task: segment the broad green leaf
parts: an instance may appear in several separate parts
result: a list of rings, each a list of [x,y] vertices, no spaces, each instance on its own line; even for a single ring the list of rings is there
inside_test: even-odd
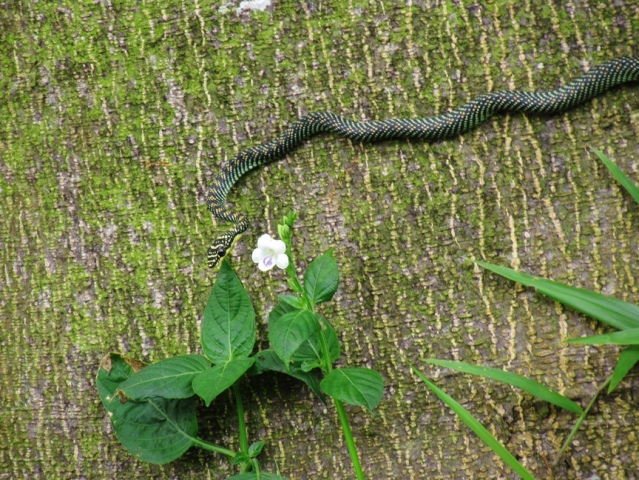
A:
[[[308,368],[303,365],[321,365],[324,359],[321,350],[321,344],[319,336],[322,332],[325,337],[329,352],[329,357],[331,362],[338,360],[341,354],[339,340],[337,334],[332,326],[325,317],[318,313],[315,313],[316,318],[324,325],[324,329],[318,331],[303,344],[295,353],[291,360],[297,364],[301,364],[303,369],[308,372]]]
[[[634,345],[639,345],[639,328],[632,328],[630,329],[622,330],[606,334],[568,339],[567,342],[577,344],[587,344],[591,345],[598,344]]]
[[[213,399],[230,387],[252,366],[255,360],[252,358],[237,358],[216,366],[200,373],[194,378],[192,386],[195,393],[203,399],[208,408]]]
[[[426,359],[425,362],[459,371],[492,379],[508,384],[521,389],[545,401],[575,413],[579,414],[583,413],[583,409],[576,403],[564,396],[551,390],[538,382],[516,374],[499,369],[473,365],[462,362],[450,361],[435,359]]]
[[[102,361],[96,380],[98,391],[104,406],[110,415],[110,419],[118,439],[131,454],[147,462],[161,464],[176,460],[193,445],[198,428],[195,412],[194,398],[180,399],[169,399],[153,398],[138,402],[130,401],[123,403],[115,393],[119,386],[133,374],[130,361],[116,354],[111,354]]]
[[[366,368],[341,368],[333,370],[322,380],[320,384],[323,391],[330,396],[352,405],[362,406],[366,408],[370,411],[376,407],[381,400],[383,393],[383,381],[381,376],[377,371]]]
[[[304,276],[304,287],[308,296],[314,304],[329,301],[333,296],[338,288],[339,278],[338,267],[332,253],[332,248],[317,258],[310,264]]]
[[[228,478],[227,480],[286,480],[285,478],[275,474],[259,471],[261,472],[252,472],[239,474]]]
[[[248,357],[252,351],[256,339],[255,326],[255,315],[253,307],[247,293],[225,258],[222,264],[205,309],[202,325],[202,345],[204,353],[215,364],[222,364],[231,359]]]
[[[592,148],[596,154],[602,161],[609,170],[616,180],[621,183],[623,187],[624,187],[637,203],[639,203],[639,188],[635,185],[633,181],[628,178],[607,156],[597,149]]]
[[[508,268],[495,265],[480,261],[474,261],[479,265],[504,277],[527,286],[535,288],[541,293],[550,297],[570,307],[618,329],[639,328],[639,306],[629,303],[591,291],[568,286],[560,283],[524,274]]]
[[[277,296],[279,297],[278,298],[289,305],[297,309],[303,309],[305,305],[303,304],[305,303],[303,299],[295,295],[291,295],[281,294]]]
[[[624,349],[620,354],[619,359],[615,367],[608,389],[608,393],[611,393],[622,380],[625,376],[634,366],[639,360],[639,346],[631,346]]]
[[[516,473],[524,480],[535,480],[534,476],[528,472],[504,446],[478,421],[461,405],[431,382],[420,372],[414,366],[409,364],[411,368],[427,386],[432,391],[470,428]]]
[[[187,398],[195,395],[190,383],[198,373],[210,368],[210,363],[203,355],[183,355],[166,359],[146,367],[131,376],[118,387],[127,398],[136,400],[151,397],[174,398]]]
[[[303,371],[309,371],[320,366],[323,362],[323,356],[321,352],[321,345],[319,337],[320,332],[319,330],[301,345],[291,358],[292,362],[303,366]],[[335,330],[325,317],[318,313],[315,313],[315,317],[324,325],[324,333],[329,351],[329,355],[332,362],[335,362],[341,354],[339,340]],[[300,310],[284,302],[280,302],[269,314],[269,328],[273,329],[279,320],[284,314]]]
[[[315,317],[311,312],[304,310],[296,310],[285,314],[279,318],[273,325],[269,324],[269,341],[277,354],[288,368],[291,361],[291,358],[301,345],[319,329],[319,323]]]
[[[290,371],[287,371],[286,367],[282,361],[272,349],[269,349],[258,352],[254,357],[256,360],[254,365],[248,373],[254,375],[262,374],[267,371],[273,371],[289,375],[307,384],[315,394],[319,397],[322,402],[326,404],[325,396],[321,390],[317,376],[314,372],[300,370],[302,369],[294,365],[290,365]]]

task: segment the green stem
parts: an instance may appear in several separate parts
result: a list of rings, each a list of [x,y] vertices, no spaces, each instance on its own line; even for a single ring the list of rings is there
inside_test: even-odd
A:
[[[356,476],[358,480],[364,480],[365,478],[359,459],[353,436],[343,404],[340,400],[333,398],[346,442]],[[290,235],[286,238],[282,235],[287,247],[287,253],[289,257],[289,264],[286,270],[289,278],[289,286],[295,291],[303,296],[306,305],[306,309],[315,314],[313,302],[308,296],[297,276],[292,251],[290,239]],[[325,336],[325,329],[323,324],[319,335],[323,359],[324,368],[322,369],[325,374],[329,373],[333,370],[328,345]]]
[[[364,480],[364,474],[359,459],[352,432],[349,425],[348,420],[343,404],[340,400],[333,398],[346,442],[356,476],[358,480]],[[319,336],[320,338],[321,347],[324,358],[325,371],[328,375],[332,370],[332,366],[327,343],[325,337],[325,330],[322,329]]]
[[[591,400],[587,407],[582,414],[581,414],[563,445],[556,459],[552,464],[553,468],[557,466],[568,448],[581,425],[590,410],[594,405],[598,397],[601,393],[609,384],[613,376],[611,376],[600,386]]]
[[[228,456],[232,458],[237,454],[232,451],[222,447],[216,446],[218,445],[211,444],[197,437],[191,437],[194,444],[206,450],[222,454]]]
[[[235,396],[237,409],[239,430],[240,442],[240,448],[243,453],[248,454],[249,445],[248,440],[246,425],[244,415],[244,410],[239,387],[237,382],[233,384],[233,391]]]

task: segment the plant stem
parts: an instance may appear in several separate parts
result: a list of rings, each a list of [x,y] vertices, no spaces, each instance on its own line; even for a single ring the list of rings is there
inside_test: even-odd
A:
[[[359,459],[353,436],[349,425],[348,420],[343,404],[340,400],[333,398],[346,442],[350,457],[358,480],[364,480],[364,474]],[[320,338],[321,348],[323,353],[325,369],[327,374],[332,371],[332,366],[327,343],[325,337],[325,330],[320,330]]]
[[[244,411],[239,388],[237,382],[233,384],[233,391],[235,396],[238,416],[238,420],[240,441],[240,448],[243,453],[248,454],[249,445],[248,440],[246,425],[244,415]]]
[[[194,444],[206,450],[222,454],[228,456],[232,458],[234,457],[236,453],[232,451],[222,447],[216,446],[218,445],[211,444],[199,438],[195,437],[190,437]]]
[[[582,414],[581,414],[563,445],[556,459],[552,464],[553,468],[557,466],[571,443],[579,428],[600,394],[609,384],[613,376],[611,376],[600,386],[591,400],[587,407]]]

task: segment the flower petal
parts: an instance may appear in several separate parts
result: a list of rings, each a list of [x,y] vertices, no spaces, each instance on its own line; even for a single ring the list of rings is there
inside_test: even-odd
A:
[[[258,268],[262,271],[267,271],[271,269],[272,269],[275,264],[274,260],[272,256],[265,256],[258,264]]]
[[[259,248],[256,248],[252,253],[252,261],[255,263],[259,263],[267,254],[265,251]]]
[[[286,250],[286,244],[281,240],[273,240],[270,246],[274,253],[279,254],[283,254]]]
[[[268,234],[263,234],[258,238],[257,247],[261,249],[270,249],[271,242],[273,241],[272,237]]]
[[[289,264],[289,260],[288,256],[284,253],[281,253],[277,255],[275,263],[279,269],[285,269],[287,268]]]

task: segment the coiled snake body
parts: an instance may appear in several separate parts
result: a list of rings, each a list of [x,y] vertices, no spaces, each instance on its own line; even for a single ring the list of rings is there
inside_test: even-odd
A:
[[[209,267],[214,267],[224,257],[236,238],[248,228],[248,221],[245,215],[229,211],[226,207],[226,196],[237,180],[245,173],[252,169],[283,157],[296,148],[303,142],[319,133],[333,133],[357,142],[372,142],[390,139],[411,139],[438,140],[459,135],[473,128],[495,113],[504,111],[546,115],[559,113],[578,105],[619,84],[639,80],[639,57],[625,57],[611,60],[593,68],[584,75],[555,90],[530,92],[510,91],[501,91],[485,94],[448,113],[436,117],[415,119],[395,119],[360,122],[351,121],[329,112],[312,113],[293,123],[279,136],[273,140],[241,151],[224,167],[208,189],[207,204],[213,216],[235,223],[234,227],[218,237],[208,250],[207,255]]]

